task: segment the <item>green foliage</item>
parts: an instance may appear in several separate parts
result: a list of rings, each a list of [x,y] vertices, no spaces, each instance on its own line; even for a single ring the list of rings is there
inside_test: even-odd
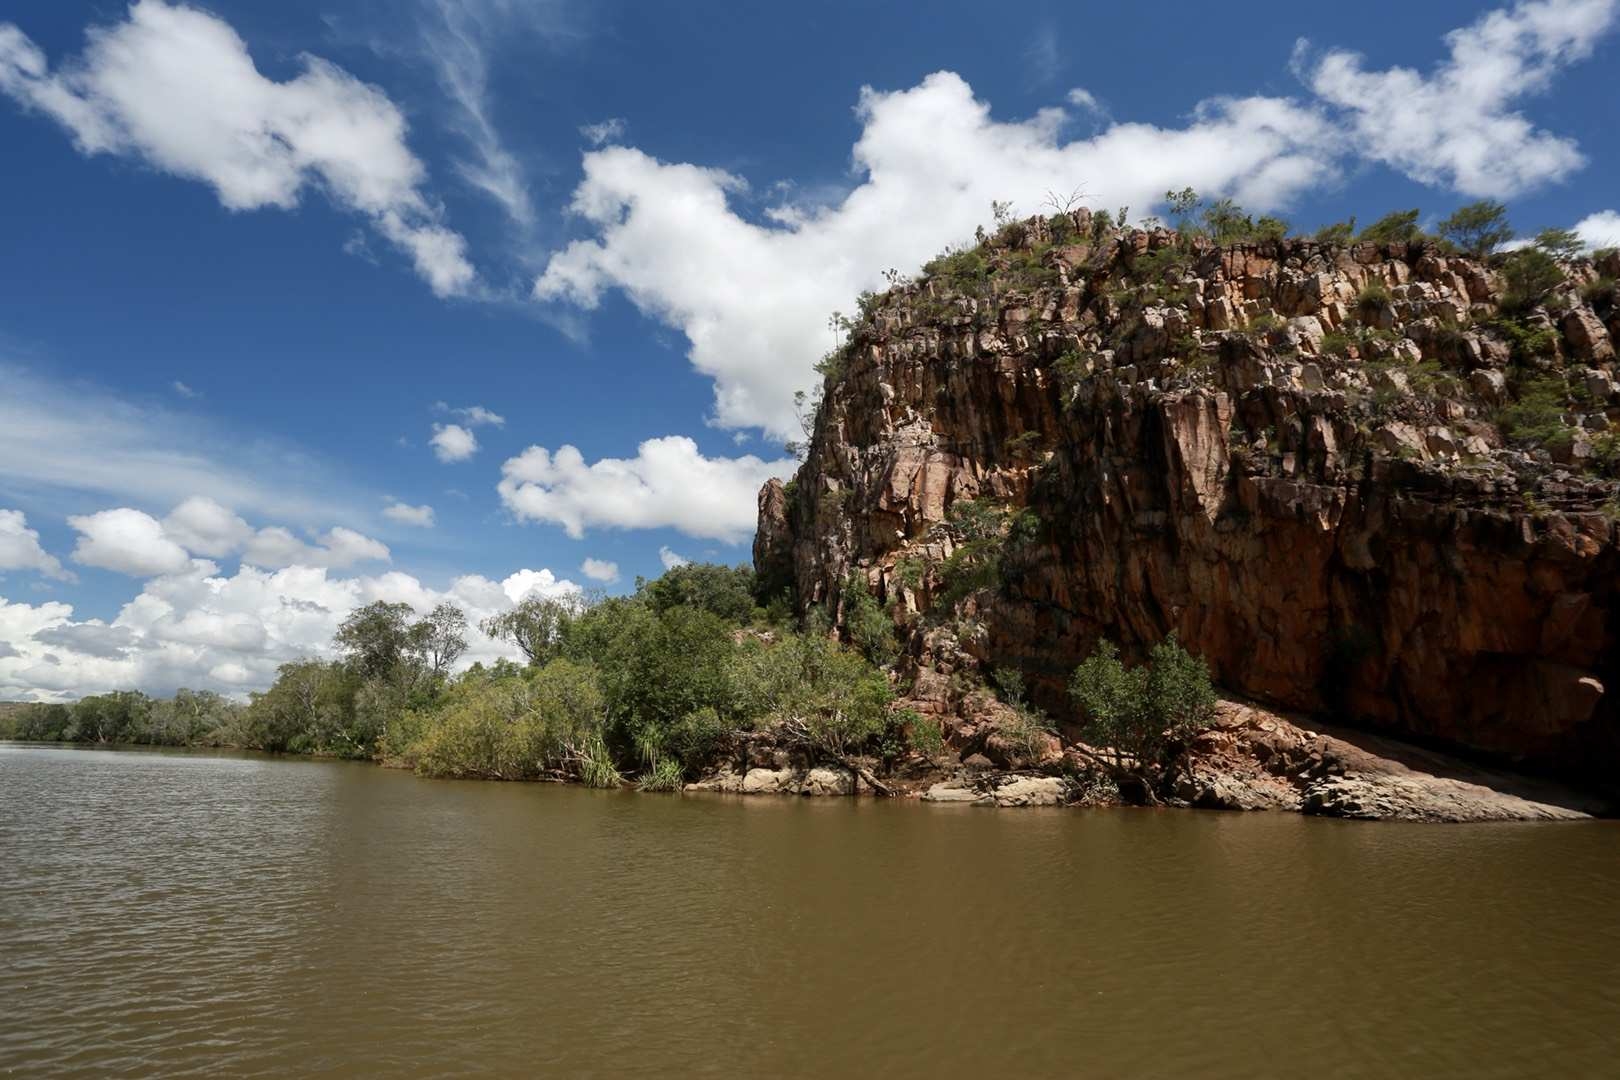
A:
[[[814,370],[827,383],[837,383],[842,379],[848,363],[848,347],[842,346],[829,350],[814,366]]]
[[[411,632],[410,618],[413,613],[410,604],[376,601],[352,612],[339,627],[334,642],[349,666],[363,678],[394,678],[407,661]]]
[[[1496,423],[1506,437],[1518,444],[1555,450],[1570,445],[1573,433],[1563,418],[1568,396],[1567,388],[1562,376],[1534,375],[1519,381],[1515,387],[1515,400],[1496,415]]]
[[[1391,295],[1386,287],[1382,283],[1376,282],[1369,282],[1358,293],[1358,306],[1364,310],[1383,308],[1391,303]]]
[[[362,674],[368,668],[364,663],[336,664],[315,660],[298,660],[279,667],[276,681],[267,691],[253,695],[241,728],[247,747],[274,752],[325,753],[358,757],[370,756],[381,732],[358,720],[355,704],[356,689],[372,679],[387,683],[394,673],[381,663],[372,667],[389,673],[368,678]]]
[[[551,771],[566,771],[583,778],[592,758],[606,756],[601,750],[607,708],[593,667],[558,658],[541,667],[490,675],[479,673],[458,680],[421,726],[421,734],[401,756],[422,775],[514,780],[532,779]]]
[[[1264,242],[1268,241],[1272,242],[1281,241],[1288,236],[1290,229],[1289,223],[1284,219],[1269,215],[1260,217],[1255,224],[1253,239]]]
[[[1438,230],[1441,236],[1466,253],[1482,258],[1513,238],[1513,230],[1508,223],[1506,207],[1501,203],[1490,200],[1482,200],[1461,207],[1439,224]]]
[[[1585,250],[1585,243],[1574,230],[1562,228],[1547,228],[1538,233],[1533,242],[1535,247],[1553,258],[1567,261],[1579,258]]]
[[[1089,729],[1097,740],[1113,749],[1116,766],[1124,768],[1128,756],[1137,771],[1151,778],[1162,778],[1173,770],[1186,740],[1211,722],[1216,698],[1205,661],[1186,652],[1171,634],[1152,649],[1150,663],[1129,669],[1120,661],[1117,648],[1105,638],[1074,673],[1069,693],[1084,711]]]
[[[1090,372],[1095,362],[1094,356],[1075,349],[1069,349],[1059,355],[1053,363],[1053,369],[1057,375],[1061,391],[1065,398],[1071,397]]]
[[[1356,218],[1352,216],[1347,220],[1323,226],[1314,235],[1313,239],[1318,243],[1326,245],[1342,246],[1350,243],[1356,235]]]
[[[1417,223],[1421,210],[1412,209],[1407,211],[1393,212],[1387,215],[1363,229],[1358,238],[1359,241],[1384,244],[1407,243],[1420,239],[1424,236]]]
[[[872,594],[865,580],[853,574],[845,583],[843,591],[844,609],[844,625],[852,643],[872,663],[882,666],[892,664],[897,657],[899,651],[892,617],[885,611]]]
[[[707,707],[728,718],[736,713],[731,664],[735,649],[732,626],[711,611],[678,605],[659,613],[643,602],[631,599],[607,601],[590,608],[571,624],[564,638],[564,656],[596,665],[609,719],[607,741],[617,754],[648,756],[649,747],[657,755],[673,752],[672,733],[681,720]]]
[[[747,625],[755,616],[754,592],[755,578],[752,568],[742,565],[729,567],[710,563],[688,563],[668,570],[664,575],[652,581],[638,580],[637,592],[657,614],[662,614],[678,607],[688,607],[708,612],[735,626]]]
[[[939,722],[933,718],[925,717],[909,708],[894,711],[891,715],[892,722],[903,729],[906,747],[919,754],[930,757],[943,752],[946,745],[943,730]]]
[[[1564,271],[1556,260],[1546,252],[1536,247],[1527,247],[1511,253],[1503,260],[1502,271],[1508,288],[1500,306],[1507,311],[1522,311],[1531,308],[1549,292],[1565,281]]]
[[[948,509],[946,527],[957,540],[957,547],[938,569],[941,586],[938,598],[941,607],[948,611],[963,599],[975,592],[998,585],[1001,579],[1001,559],[1007,515],[1003,509],[988,501],[959,499]]]
[[[1352,352],[1359,344],[1355,337],[1341,331],[1330,331],[1324,335],[1321,345],[1321,350],[1324,355],[1337,358],[1348,358]]]
[[[977,291],[972,287],[988,280],[991,268],[982,249],[978,247],[960,248],[953,247],[923,265],[923,275],[928,278],[940,278],[957,287],[969,292]]]
[[[921,589],[925,579],[927,566],[924,561],[918,557],[908,556],[895,561],[895,577],[904,588],[914,591]]]
[[[643,792],[676,792],[682,789],[684,782],[683,771],[680,762],[673,758],[663,758],[652,766],[636,783],[637,790]]]
[[[1039,431],[1029,430],[1012,437],[1005,442],[1003,449],[1004,455],[1011,459],[1021,458],[1029,455],[1039,447],[1042,437]]]
[[[1001,668],[993,672],[992,679],[996,686],[999,698],[1009,711],[998,720],[996,731],[1014,752],[1026,760],[1039,758],[1045,751],[1053,728],[1050,719],[1028,702],[1026,686],[1022,674],[1015,669]]]
[[[481,627],[488,636],[514,644],[531,664],[542,664],[556,655],[564,625],[575,613],[575,604],[573,600],[545,597],[532,593],[511,609],[484,620]]]
[[[738,668],[738,690],[748,712],[789,740],[812,753],[843,762],[873,743],[885,730],[892,693],[886,678],[858,655],[821,634],[787,635],[776,645],[751,644],[740,652]]]
[[[1620,298],[1620,281],[1612,277],[1603,276],[1583,286],[1581,292],[1583,301],[1596,308],[1615,305]]]
[[[1511,318],[1494,320],[1490,325],[1504,336],[1511,347],[1514,359],[1521,364],[1542,357],[1553,355],[1556,351],[1558,339],[1556,332],[1549,326],[1530,326]]]

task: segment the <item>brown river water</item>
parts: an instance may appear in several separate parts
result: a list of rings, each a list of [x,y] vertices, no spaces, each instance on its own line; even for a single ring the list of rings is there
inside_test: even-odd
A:
[[[1560,1077],[1620,1076],[1620,823],[1420,826],[1181,811],[997,810],[896,801],[640,795],[541,785],[429,781],[367,765],[178,753],[121,752],[0,745],[0,1075],[275,1076],[591,1076]]]

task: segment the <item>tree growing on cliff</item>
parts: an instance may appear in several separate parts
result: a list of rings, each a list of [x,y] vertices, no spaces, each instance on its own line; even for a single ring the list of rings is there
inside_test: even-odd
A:
[[[1188,653],[1171,634],[1152,649],[1149,664],[1126,668],[1114,644],[1104,638],[1074,673],[1070,686],[1071,695],[1084,711],[1089,729],[1097,739],[1110,748],[1116,770],[1135,773],[1153,788],[1172,776],[1187,739],[1210,722],[1216,700],[1205,660]]]
[[[1506,207],[1501,203],[1489,200],[1482,200],[1459,208],[1437,226],[1440,235],[1468,254],[1482,258],[1513,238],[1513,230],[1508,222]]]

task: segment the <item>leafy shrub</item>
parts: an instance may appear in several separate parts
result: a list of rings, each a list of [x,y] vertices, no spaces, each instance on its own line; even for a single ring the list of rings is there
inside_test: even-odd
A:
[[[925,756],[931,756],[941,753],[945,747],[944,733],[938,721],[930,717],[925,717],[911,709],[901,709],[893,714],[895,721],[903,727],[907,744],[910,749]]]
[[[885,730],[892,693],[887,678],[858,655],[820,634],[788,635],[774,646],[751,645],[739,655],[738,674],[739,693],[748,712],[800,747],[844,764],[871,743]]]
[[[1021,673],[1015,669],[1003,668],[992,673],[999,699],[1010,711],[998,721],[997,732],[1018,755],[1026,759],[1036,759],[1044,753],[1053,730],[1052,721],[1028,701],[1025,682]]]
[[[1112,748],[1116,767],[1124,768],[1126,756],[1133,760],[1136,771],[1159,779],[1175,766],[1174,757],[1188,737],[1209,724],[1213,716],[1215,697],[1206,662],[1185,652],[1172,634],[1155,646],[1148,664],[1126,669],[1112,643],[1104,639],[1074,673],[1069,692],[1084,711],[1088,726],[1098,740]]]
[[[1556,352],[1558,337],[1554,330],[1546,326],[1532,327],[1511,318],[1501,318],[1489,324],[1506,338],[1511,347],[1514,359],[1522,363],[1541,357],[1552,355]]]
[[[1358,343],[1353,336],[1340,331],[1330,331],[1324,335],[1321,345],[1321,351],[1324,355],[1339,358],[1347,358]]]
[[[1358,238],[1359,241],[1386,244],[1403,243],[1421,239],[1423,234],[1417,223],[1420,213],[1417,208],[1406,211],[1392,212],[1363,229]]]
[[[1574,230],[1562,228],[1547,228],[1538,233],[1533,242],[1536,248],[1554,258],[1567,261],[1580,257],[1585,249],[1585,243]]]
[[[913,591],[919,590],[922,586],[926,575],[926,564],[920,557],[907,556],[895,561],[895,577],[903,587]]]
[[[1612,277],[1604,276],[1586,284],[1581,291],[1582,298],[1588,304],[1599,308],[1615,305],[1620,298],[1620,282]]]
[[[663,758],[651,767],[636,783],[637,790],[643,792],[675,792],[682,790],[684,779],[680,763],[672,758]]]
[[[1567,395],[1567,388],[1562,378],[1555,376],[1534,376],[1525,379],[1516,386],[1515,401],[1497,413],[1496,421],[1505,436],[1517,443],[1555,450],[1570,445],[1573,434],[1563,418]]]
[[[1391,303],[1392,297],[1388,290],[1381,282],[1369,282],[1358,293],[1358,304],[1363,310],[1383,308]]]
[[[1356,219],[1353,215],[1350,219],[1324,226],[1315,233],[1313,239],[1318,243],[1328,245],[1344,245],[1350,243],[1356,234]]]
[[[726,566],[709,563],[689,563],[673,568],[653,581],[637,580],[637,595],[643,597],[654,612],[662,614],[676,608],[685,607],[706,611],[735,626],[747,625],[755,615],[754,593],[755,573],[749,566]]]
[[[869,661],[880,666],[892,664],[898,655],[898,644],[895,636],[893,620],[872,594],[865,580],[853,575],[846,580],[843,592],[844,602],[844,625],[851,641]]]
[[[1501,305],[1506,311],[1522,311],[1531,308],[1549,292],[1562,284],[1565,279],[1563,270],[1555,259],[1544,251],[1533,246],[1510,253],[1503,262],[1502,271],[1508,288]]]

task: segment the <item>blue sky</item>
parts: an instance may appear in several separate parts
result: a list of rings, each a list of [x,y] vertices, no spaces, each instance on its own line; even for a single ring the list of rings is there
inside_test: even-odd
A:
[[[372,599],[453,600],[482,616],[531,589],[626,588],[678,556],[746,562],[754,490],[791,467],[792,396],[831,341],[825,318],[892,265],[905,271],[987,219],[992,197],[1034,213],[1047,191],[1083,189],[1097,205],[1149,213],[1166,187],[1189,185],[1287,216],[1300,227],[1418,205],[1432,221],[1476,196],[1503,198],[1521,230],[1577,225],[1593,245],[1620,241],[1613,89],[1620,0],[1542,0],[1514,5],[1365,3],[1352,10],[1274,3],[1170,10],[1155,20],[1123,5],[1031,4],[1012,20],[967,3],[782,5],[489,0],[171,4],[13,0],[0,28],[0,697],[61,697],[116,685],[252,690],[290,657],[319,650],[346,606]]]

